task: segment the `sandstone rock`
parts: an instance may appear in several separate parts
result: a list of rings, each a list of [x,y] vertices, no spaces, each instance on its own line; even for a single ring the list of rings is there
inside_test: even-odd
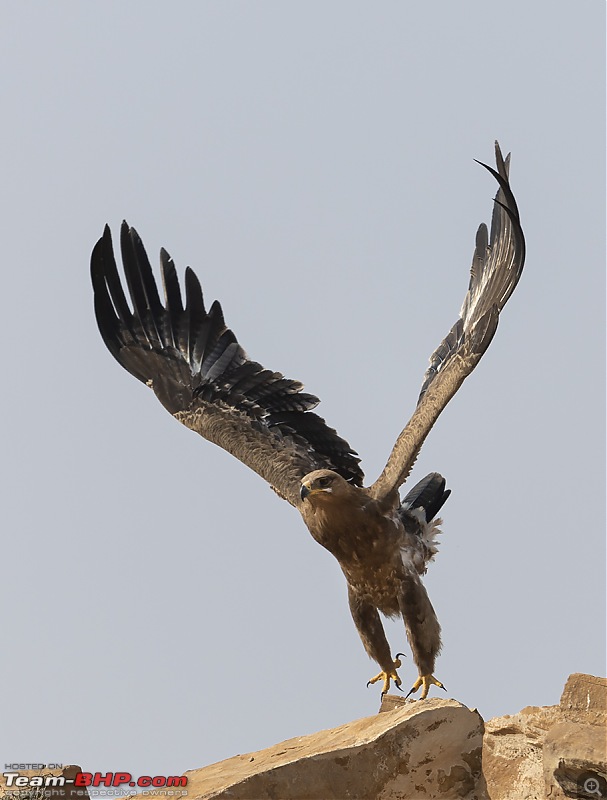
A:
[[[579,723],[566,722],[553,726],[548,733],[544,742],[543,759],[545,789],[550,792],[550,800],[560,800],[567,797],[606,797],[607,780],[605,732],[603,728],[597,730],[597,726]]]
[[[486,723],[483,747],[483,772],[487,785],[487,791],[491,800],[538,800],[543,797],[544,780],[543,773],[543,744],[547,731],[561,719],[557,706],[543,708],[527,707],[517,714],[492,719]]]
[[[290,740],[267,750],[238,757],[189,773],[188,800],[344,800],[348,798],[382,800],[410,800],[458,797],[470,800],[559,800],[566,797],[589,798],[607,797],[605,738],[607,680],[577,673],[568,679],[559,705],[541,708],[528,706],[517,714],[494,719],[486,724],[482,747],[482,770],[479,760],[483,723],[479,715],[452,700],[432,699],[419,703],[388,695],[383,700],[380,714],[310,736]]]
[[[527,707],[517,714],[493,719],[487,722],[483,746],[483,771],[490,800],[538,800],[545,798],[556,800],[567,797],[580,798],[594,798],[607,797],[606,731],[607,683],[606,679],[574,673],[568,680],[559,705],[541,708]]]
[[[568,678],[560,700],[560,708],[564,716],[575,721],[582,721],[588,724],[607,725],[607,682],[605,678],[596,677],[584,674],[574,673]]]
[[[607,798],[607,680],[576,673],[569,677],[558,706],[528,707],[514,715],[491,719],[485,726],[480,715],[455,701],[435,698],[419,702],[392,696],[384,697],[379,714],[312,735],[293,739],[259,752],[242,755],[188,773],[187,800],[419,800],[458,799],[465,800],[550,800]],[[68,786],[51,794],[34,788],[8,789],[0,776],[0,800],[52,800],[88,800],[87,791]],[[72,778],[80,767],[57,769],[18,770],[22,775],[60,774]],[[154,794],[155,800],[175,800],[183,791],[167,790],[167,794]]]
[[[479,714],[452,700],[432,699],[422,703],[412,702],[385,713],[355,721],[334,729],[290,740],[260,752],[238,756],[201,769],[188,772],[188,800],[328,800],[332,798],[340,800],[392,800],[410,798],[466,798],[484,800],[484,792],[477,788],[481,775],[481,759],[483,724]]]

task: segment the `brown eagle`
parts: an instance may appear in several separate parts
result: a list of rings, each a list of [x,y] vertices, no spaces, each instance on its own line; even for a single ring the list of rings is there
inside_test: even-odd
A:
[[[180,422],[234,455],[263,478],[300,513],[313,538],[336,557],[347,580],[350,610],[366,651],[382,670],[369,683],[382,681],[384,694],[393,680],[400,689],[399,652],[393,660],[379,614],[402,617],[419,676],[410,693],[422,687],[421,698],[426,698],[431,684],[444,688],[433,674],[441,643],[439,622],[420,577],[436,552],[437,513],[449,495],[443,478],[435,472],[427,476],[401,501],[398,488],[406,481],[424,441],[442,410],[479,362],[495,334],[501,310],[516,287],[524,265],[525,244],[517,206],[509,184],[509,155],[505,160],[496,141],[496,170],[482,163],[500,184],[494,203],[490,237],[484,223],[478,229],[469,286],[458,320],[432,355],[413,415],[396,441],[383,472],[373,484],[364,488],[360,460],[349,444],[312,411],[319,398],[302,391],[303,385],[250,359],[224,321],[222,310],[217,300],[206,311],[199,282],[189,266],[185,273],[185,304],[173,261],[163,248],[160,255],[164,297],[163,305],[144,247],[136,231],[122,223],[120,242],[130,306],[115,261],[109,227],[92,251],[91,268],[97,323],[106,346],[124,368],[152,389],[165,408]]]

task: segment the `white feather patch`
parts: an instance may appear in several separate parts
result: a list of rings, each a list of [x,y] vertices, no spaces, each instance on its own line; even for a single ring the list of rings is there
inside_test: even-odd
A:
[[[421,533],[419,536],[409,535],[407,545],[401,549],[401,557],[403,564],[407,567],[413,566],[419,574],[425,574],[428,564],[433,561],[435,556],[438,551],[438,542],[436,537],[442,533],[440,526],[443,521],[439,518],[427,523],[424,516],[420,519],[421,525]],[[420,510],[423,515],[423,509],[417,509],[409,513],[415,513]],[[412,540],[415,540],[415,545],[412,545]]]

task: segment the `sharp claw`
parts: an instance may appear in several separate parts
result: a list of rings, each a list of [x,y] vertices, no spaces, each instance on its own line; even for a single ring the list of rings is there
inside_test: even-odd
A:
[[[430,686],[433,685],[443,689],[446,693],[446,687],[432,675],[426,675],[419,677],[406,697],[408,698],[414,692],[421,688],[422,692],[420,698],[422,700],[427,698]]]
[[[441,685],[441,687],[446,693],[447,691],[447,690],[445,686],[443,685],[445,684]]]
[[[383,690],[381,693],[381,698],[382,698],[389,693],[390,683],[392,680],[397,689],[402,692],[403,690],[401,687],[402,682],[396,671],[401,665],[399,658],[399,656],[406,657],[401,653],[397,653],[391,669],[388,671],[383,671],[369,680],[367,683],[367,688],[371,685],[383,680]]]
[[[403,658],[407,656],[406,655],[402,653],[396,653],[396,658],[398,658],[402,656]]]
[[[411,694],[415,691],[416,691],[415,687],[412,687],[410,691],[407,694],[405,698],[406,699],[408,699]]]

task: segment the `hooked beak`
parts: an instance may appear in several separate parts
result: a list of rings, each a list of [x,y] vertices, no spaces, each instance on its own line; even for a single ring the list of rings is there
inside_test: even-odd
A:
[[[306,485],[302,483],[300,490],[300,497],[303,502],[306,498],[311,492],[310,488]]]

